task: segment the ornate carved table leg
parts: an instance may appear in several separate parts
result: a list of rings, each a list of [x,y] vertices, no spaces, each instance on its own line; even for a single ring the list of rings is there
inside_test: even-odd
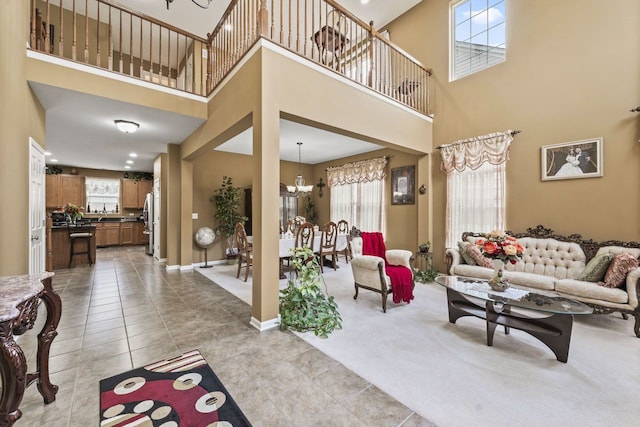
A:
[[[21,413],[18,408],[23,396],[26,385],[26,359],[21,349],[14,341],[12,330],[12,321],[0,322],[0,378],[2,382],[2,386],[0,402],[0,426],[11,426],[21,417]]]
[[[51,276],[43,281],[44,289],[41,298],[47,309],[47,318],[45,324],[38,336],[37,365],[37,370],[36,374],[38,379],[37,386],[40,393],[43,397],[46,404],[53,402],[56,394],[58,390],[58,386],[51,383],[49,376],[49,357],[50,347],[54,338],[57,336],[57,329],[61,316],[61,300],[58,294],[53,290],[51,282]]]

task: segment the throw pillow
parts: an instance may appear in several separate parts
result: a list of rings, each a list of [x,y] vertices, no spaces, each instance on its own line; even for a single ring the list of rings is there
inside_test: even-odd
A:
[[[480,250],[477,246],[473,244],[469,244],[467,247],[467,252],[474,260],[478,265],[489,268],[493,268],[493,261],[490,259],[483,256]]]
[[[604,278],[604,282],[599,282],[598,284],[605,287],[614,288],[621,287],[625,282],[627,273],[639,267],[639,260],[630,254],[625,252],[615,255],[608,268]]]
[[[616,254],[610,253],[604,253],[598,255],[591,259],[584,269],[578,276],[576,279],[579,280],[591,282],[598,282],[603,280],[609,266],[611,262],[614,258]]]
[[[477,265],[477,264],[474,259],[470,256],[467,250],[469,245],[472,245],[468,242],[464,242],[460,241],[462,242],[458,242],[459,252],[466,264],[471,265]]]

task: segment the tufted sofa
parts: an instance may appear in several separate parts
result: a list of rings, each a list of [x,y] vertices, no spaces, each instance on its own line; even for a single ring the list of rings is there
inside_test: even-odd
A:
[[[594,282],[576,280],[587,264],[594,256],[604,253],[617,253],[628,252],[636,258],[640,257],[640,243],[615,241],[597,242],[590,240],[583,240],[578,233],[567,237],[552,234],[554,232],[539,225],[535,228],[529,228],[526,233],[515,234],[510,232],[524,248],[522,260],[514,265],[506,264],[504,278],[517,287],[530,288],[558,293],[563,296],[583,302],[593,307],[595,313],[610,313],[616,311],[621,312],[625,320],[628,313],[635,317],[634,333],[640,338],[640,267],[627,274],[625,284],[620,288],[609,288],[601,286]],[[447,268],[448,274],[486,279],[490,279],[494,274],[492,269],[476,265],[466,264],[458,248],[448,248],[446,252]],[[473,243],[480,238],[482,234],[467,232],[462,235],[462,241]]]

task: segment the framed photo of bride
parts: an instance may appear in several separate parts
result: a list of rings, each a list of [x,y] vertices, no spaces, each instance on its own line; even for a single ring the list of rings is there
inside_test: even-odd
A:
[[[553,145],[549,145],[541,147],[541,177],[543,181],[550,180],[570,179],[600,177],[603,176],[603,137],[589,139],[562,143]]]

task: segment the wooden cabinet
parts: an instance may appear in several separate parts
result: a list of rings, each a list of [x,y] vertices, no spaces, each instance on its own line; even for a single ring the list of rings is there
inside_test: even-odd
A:
[[[104,231],[104,245],[107,246],[120,245],[120,223],[103,223]]]
[[[137,181],[129,179],[122,179],[122,200],[123,208],[136,209],[142,209],[144,205],[146,194],[152,191],[153,183],[151,180],[143,180]]]
[[[298,197],[288,192],[286,185],[281,183],[280,188],[279,214],[280,218],[280,228],[283,230],[289,220],[293,220],[298,214]],[[244,215],[248,218],[245,224],[244,224],[247,235],[252,235],[252,188],[245,188],[245,211]]]
[[[46,208],[61,208],[68,203],[81,207],[85,206],[86,191],[85,188],[85,177],[76,175],[51,174],[46,176]]]
[[[96,246],[100,247],[105,246],[106,239],[105,232],[104,223],[97,222],[96,225],[96,235],[95,233]]]
[[[148,244],[149,240],[149,238],[148,234],[143,233],[145,232],[145,226],[143,222],[136,222],[134,228],[134,244]]]
[[[131,222],[125,222],[120,224],[120,244],[123,245],[134,244],[134,227],[135,223]]]

